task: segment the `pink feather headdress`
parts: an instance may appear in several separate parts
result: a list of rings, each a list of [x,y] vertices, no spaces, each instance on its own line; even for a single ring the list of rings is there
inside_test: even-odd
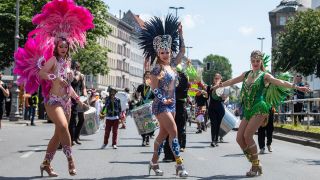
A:
[[[76,5],[73,0],[53,0],[47,3],[42,9],[42,12],[33,17],[32,23],[38,26],[27,35],[30,37],[37,36],[41,36],[41,44],[53,44],[59,38],[65,38],[70,44],[70,48],[75,49],[78,47],[76,46],[84,47],[86,40],[86,31],[90,29],[94,28],[93,17],[89,10],[81,6]]]
[[[39,77],[39,72],[43,65],[53,54],[53,46],[39,46],[39,43],[40,39],[38,38],[29,38],[26,43],[24,47],[25,48],[18,48],[18,49],[14,54],[15,62],[15,66],[13,72],[21,77],[17,80],[18,85],[24,85],[25,87],[26,92],[31,94],[37,91],[41,82],[41,81]]]

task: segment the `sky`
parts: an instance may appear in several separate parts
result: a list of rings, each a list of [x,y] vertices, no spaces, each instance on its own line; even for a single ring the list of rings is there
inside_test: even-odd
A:
[[[237,76],[250,68],[250,52],[256,49],[261,50],[261,40],[256,39],[259,37],[264,37],[263,44],[263,52],[269,55],[271,54],[271,27],[268,12],[276,8],[279,4],[281,0],[104,0],[109,7],[109,12],[119,17],[119,10],[126,13],[129,9],[135,14],[139,15],[143,20],[147,20],[154,16],[164,17],[169,13],[175,14],[175,10],[169,8],[170,6],[175,7],[183,7],[186,9],[178,10],[178,15],[183,25],[184,37],[186,46],[192,46],[188,53],[190,59],[198,59],[202,61],[207,55],[214,54],[225,56],[232,63],[233,77]]]

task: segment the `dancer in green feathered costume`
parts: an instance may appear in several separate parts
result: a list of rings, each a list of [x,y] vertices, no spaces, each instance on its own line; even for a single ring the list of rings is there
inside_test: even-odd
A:
[[[290,94],[291,89],[296,89],[305,92],[309,91],[310,89],[306,87],[299,87],[294,84],[275,78],[265,71],[263,55],[260,51],[256,50],[250,54],[252,70],[248,71],[237,77],[226,81],[214,87],[214,89],[221,87],[231,86],[231,85],[242,82],[243,83],[241,91],[241,102],[243,107],[244,117],[240,124],[237,135],[237,141],[247,158],[252,164],[251,170],[245,174],[248,176],[254,176],[262,174],[262,167],[259,161],[256,144],[253,138],[253,136],[259,127],[265,123],[268,116],[270,107],[279,105],[283,101],[286,96]]]

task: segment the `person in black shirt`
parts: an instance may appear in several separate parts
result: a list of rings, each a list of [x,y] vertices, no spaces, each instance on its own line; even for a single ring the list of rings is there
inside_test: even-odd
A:
[[[152,100],[153,100],[154,96],[150,87],[150,72],[148,71],[147,70],[144,74],[144,83],[139,85],[136,92],[137,97],[141,97],[141,98],[140,102],[135,105],[138,106],[148,102]],[[142,138],[142,146],[149,146],[150,136],[151,136],[155,133],[153,132],[152,132],[145,134],[141,134]]]
[[[274,125],[273,124],[274,120],[274,116],[275,110],[273,106],[269,111],[268,122],[266,126],[261,126],[258,130],[258,141],[260,150],[260,154],[264,154],[265,152],[265,139],[267,136],[267,147],[269,152],[272,152],[273,150],[271,146],[272,141],[272,137],[274,129]]]
[[[9,82],[7,87],[9,90],[9,95],[7,98],[6,96],[5,103],[6,116],[9,117],[11,112],[12,98],[12,93],[10,93],[10,89],[12,89],[12,82]]]
[[[303,102],[297,102],[295,103],[294,104],[294,111],[295,113],[299,113],[303,112]],[[299,91],[295,89],[294,92],[294,100],[300,99],[304,99],[305,97],[305,93],[301,91]],[[298,74],[297,76],[296,74],[295,81],[295,85],[301,87],[305,86],[305,85],[302,81],[302,76]],[[302,119],[303,121],[304,116],[300,115],[296,116],[294,116],[294,122],[295,126],[297,124],[297,120],[296,120],[297,118],[300,123],[301,123]]]
[[[211,146],[214,147],[218,146],[218,139],[220,127],[225,111],[223,103],[224,101],[227,97],[223,95],[222,96],[218,96],[213,88],[216,85],[220,84],[221,80],[222,82],[222,78],[221,74],[217,73],[216,73],[213,80],[214,84],[213,86],[208,86],[207,89],[208,95],[210,98],[209,106],[208,111],[209,112],[208,114],[210,119],[211,125],[211,133],[212,141]]]
[[[76,143],[80,145],[81,145],[81,141],[80,143],[79,140],[80,132],[84,122],[84,112],[79,110],[77,107],[78,106],[77,102],[73,99],[70,100],[72,100],[71,115],[69,126],[69,130],[72,142],[72,144]],[[80,96],[87,96],[87,92],[85,84],[85,79],[84,75],[80,72],[80,63],[75,61],[74,61],[72,65],[72,67],[74,74],[74,78],[72,82],[71,81],[71,85],[76,93]],[[76,119],[77,118],[78,115],[78,124]]]
[[[0,72],[0,130],[1,128],[1,122],[3,115],[3,104],[5,97],[8,97],[9,95],[9,90],[5,83],[1,81],[2,77],[2,72]]]

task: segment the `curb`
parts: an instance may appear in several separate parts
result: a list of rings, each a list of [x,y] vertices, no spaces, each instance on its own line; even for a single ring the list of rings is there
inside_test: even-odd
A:
[[[318,141],[314,139],[302,137],[300,137],[289,135],[284,134],[274,131],[273,136],[274,139],[276,139],[288,142],[299,144],[306,146],[314,147],[315,148],[319,148],[320,150],[320,141]],[[238,131],[238,128],[235,128],[232,130],[237,131]],[[257,136],[257,133],[256,134]]]
[[[320,150],[320,142],[315,140],[302,138],[295,137],[291,137],[280,133],[274,133],[273,136],[273,138],[289,142],[299,144],[306,146],[310,146],[312,147],[319,148]]]

